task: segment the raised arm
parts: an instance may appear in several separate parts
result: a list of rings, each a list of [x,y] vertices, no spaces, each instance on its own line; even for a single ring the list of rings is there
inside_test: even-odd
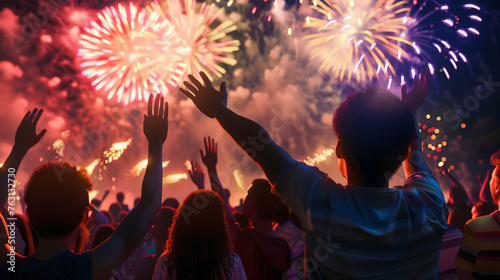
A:
[[[418,109],[424,102],[427,94],[430,75],[429,68],[423,68],[421,72],[420,76],[415,76],[413,83],[412,89],[407,93],[406,85],[403,85],[402,90],[402,101],[408,105],[415,116],[415,131],[416,131],[414,140],[410,144],[408,157],[404,160],[403,165],[404,171],[406,178],[410,177],[414,172],[424,172],[432,174],[425,161],[421,146],[421,137],[416,119],[416,113]]]
[[[204,85],[193,76],[189,75],[191,83],[183,82],[187,89],[179,89],[183,94],[190,98],[200,111],[210,118],[216,118],[219,123],[222,127],[232,138],[262,170],[265,174],[270,182],[274,184],[281,170],[287,162],[292,159],[289,154],[275,143],[274,143],[266,130],[261,126],[253,121],[243,117],[235,113],[226,107],[228,95],[225,82],[221,84],[220,91],[215,89],[205,73],[200,72]]]
[[[148,104],[148,114],[144,116],[144,133],[148,141],[148,163],[144,177],[141,193],[141,199],[139,203],[124,219],[118,226],[110,238],[92,251],[92,266],[94,279],[109,279],[113,270],[119,267],[137,247],[150,227],[155,216],[161,205],[162,189],[162,148],[167,136],[168,128],[168,103],[163,104],[163,97],[157,96],[153,106],[153,97],[151,94]]]
[[[226,213],[226,221],[231,232],[231,236],[234,236],[234,233],[238,230],[232,210],[221,183],[218,176],[216,167],[218,159],[217,152],[217,143],[209,137],[204,139],[205,154],[201,148],[200,153],[202,160],[204,164],[207,168],[212,190],[220,195],[224,201],[224,205]]]
[[[28,151],[32,147],[40,141],[47,131],[44,128],[38,135],[36,132],[36,126],[40,118],[43,113],[43,109],[39,110],[37,108],[32,112],[30,111],[26,113],[23,119],[17,129],[15,136],[15,143],[8,157],[0,168],[0,205],[3,206],[7,200],[8,194],[9,178],[12,183],[19,168],[21,162]]]

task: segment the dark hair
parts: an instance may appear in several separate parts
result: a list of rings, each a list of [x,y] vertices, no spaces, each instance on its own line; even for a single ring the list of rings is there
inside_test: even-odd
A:
[[[491,156],[490,161],[492,165],[496,166],[500,166],[500,150],[498,151]]]
[[[377,180],[381,174],[392,176],[401,164],[408,152],[408,148],[415,134],[415,122],[414,117],[407,106],[386,89],[376,87],[363,91],[349,94],[346,100],[336,109],[333,119],[333,128],[338,139],[342,144],[342,150],[346,159],[359,164],[360,172],[369,180]]]
[[[256,211],[258,216],[261,220],[269,220],[276,221],[275,214],[278,206],[282,203],[278,196],[271,193],[271,185],[267,180],[263,179],[254,179],[252,184],[248,191],[246,199],[254,199]]]
[[[100,212],[104,215],[105,215],[109,222],[109,224],[112,224],[114,222],[114,218],[113,218],[111,213],[108,211],[104,210],[100,210]]]
[[[240,212],[239,211],[235,211],[234,214],[235,221],[239,224],[240,229],[244,229],[250,225],[249,219],[244,215]]]
[[[103,225],[100,225],[97,229],[91,242],[91,249],[95,248],[111,236],[115,229],[112,225],[106,224]]]
[[[180,208],[179,207],[179,203],[177,199],[173,198],[167,198],[162,202],[162,206],[165,206],[170,207],[176,209]]]
[[[478,213],[478,217],[488,215],[497,210],[498,210],[498,206],[492,202],[486,201],[479,201],[474,204],[474,208],[475,207]]]
[[[26,185],[24,199],[27,205],[28,219],[37,234],[41,237],[59,237],[67,235],[78,227],[89,204],[89,198],[88,191],[92,189],[92,184],[86,174],[85,168],[78,171],[76,167],[65,162],[48,162],[35,169]]]
[[[118,219],[121,211],[122,209],[121,205],[117,203],[112,203],[109,208],[109,212],[110,212],[113,218],[113,221],[119,221]]]
[[[166,265],[169,274],[168,279],[173,279],[173,275],[176,274],[178,279],[222,279],[224,274],[229,279],[229,272],[234,263],[232,250],[227,225],[225,221],[225,213],[222,198],[215,192],[208,190],[198,190],[193,192],[186,198],[181,206],[177,211],[173,221],[166,247],[166,251],[168,258]]]

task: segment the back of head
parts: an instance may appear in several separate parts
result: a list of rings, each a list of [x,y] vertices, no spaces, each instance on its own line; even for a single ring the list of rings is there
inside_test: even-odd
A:
[[[153,221],[153,227],[151,233],[154,238],[161,239],[164,241],[166,241],[168,235],[168,231],[172,225],[174,216],[175,216],[176,210],[170,207],[168,207],[162,206],[155,217]],[[165,244],[164,242],[163,245]]]
[[[343,151],[346,160],[359,165],[360,170],[367,179],[376,179],[382,174],[393,174],[401,164],[407,154],[409,145],[415,135],[415,128],[414,117],[407,106],[387,90],[377,87],[355,93],[351,93],[343,103],[335,110],[333,121],[333,127],[338,139],[342,143]]]
[[[167,198],[162,202],[162,206],[170,207],[174,209],[178,209],[180,204],[179,203],[177,199],[173,198]]]
[[[255,209],[258,217],[262,220],[268,220],[275,221],[276,217],[275,215],[278,208],[282,202],[279,197],[271,193],[272,188],[270,184],[267,180],[263,179],[255,179],[252,183],[251,187],[248,190],[247,197],[244,199],[250,199],[254,201],[255,205]],[[289,218],[283,218],[287,220]]]
[[[120,221],[118,220],[122,207],[117,203],[112,203],[109,208],[109,212],[110,212],[112,216],[114,221]]]
[[[40,237],[48,238],[53,237],[61,237],[69,234],[79,226],[89,202],[89,198],[88,191],[92,189],[92,185],[84,170],[77,170],[76,167],[64,162],[48,162],[37,168],[34,172],[26,185],[24,197],[27,207],[27,213],[29,221],[33,228]]]
[[[120,204],[123,204],[124,198],[124,193],[122,192],[118,192],[116,196],[117,200]]]
[[[493,203],[494,202],[484,201],[479,201],[474,204],[475,212],[473,208],[472,212],[473,218],[488,215],[497,210],[498,210],[498,206]]]
[[[110,237],[114,231],[114,227],[113,226],[108,224],[103,224],[105,225],[100,225],[97,229],[93,238],[91,242],[91,249],[95,248],[96,247]]]
[[[178,279],[220,279],[222,275],[226,275],[232,265],[232,252],[227,225],[225,221],[225,213],[222,199],[217,193],[207,190],[199,190],[191,193],[184,201],[176,213],[167,243],[166,251],[169,257],[168,260],[169,273],[176,273]]]

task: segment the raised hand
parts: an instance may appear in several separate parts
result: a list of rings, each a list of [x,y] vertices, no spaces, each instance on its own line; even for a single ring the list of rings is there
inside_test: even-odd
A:
[[[154,109],[153,106],[153,95],[151,94],[148,101],[148,114],[144,116],[143,131],[150,144],[160,142],[162,145],[165,141],[168,133],[168,102],[164,102],[164,99],[159,93],[154,101]]]
[[[204,138],[205,154],[204,154],[202,149],[200,149],[200,154],[203,162],[206,167],[210,170],[211,168],[215,168],[217,163],[217,143],[215,143],[214,139],[208,137],[208,140],[205,136]]]
[[[202,168],[200,164],[194,159],[192,159],[190,163],[190,168],[188,168],[188,171],[190,178],[194,184],[199,188],[197,189],[204,189],[204,173]]]
[[[217,114],[219,112],[227,106],[227,98],[228,96],[225,82],[222,83],[220,87],[220,91],[216,90],[207,76],[204,72],[200,72],[200,76],[201,76],[205,84],[205,86],[191,74],[188,76],[191,81],[191,83],[184,81],[184,84],[188,90],[182,88],[178,89],[185,95],[193,101],[193,102],[202,113],[211,118],[214,118]]]
[[[428,68],[424,67],[421,71],[420,76],[415,76],[413,83],[412,89],[407,93],[407,89],[406,85],[402,85],[402,91],[401,100],[405,103],[410,107],[412,112],[415,113],[425,100],[426,96],[428,92],[428,87],[430,76],[430,72]]]
[[[15,146],[16,146],[22,149],[28,150],[40,141],[47,131],[48,130],[44,129],[38,134],[36,132],[36,126],[40,118],[43,113],[43,109],[39,110],[36,107],[33,112],[27,112],[16,131],[15,138]]]

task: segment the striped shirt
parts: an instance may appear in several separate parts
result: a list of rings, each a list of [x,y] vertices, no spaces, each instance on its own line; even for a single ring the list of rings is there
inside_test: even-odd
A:
[[[498,210],[489,215],[476,218],[471,220],[467,223],[463,232],[463,238],[461,247],[455,259],[455,263],[457,267],[466,271],[472,272],[472,276],[477,279],[500,279],[500,211]]]
[[[443,239],[440,256],[439,265],[439,277],[441,280],[448,279],[457,279],[457,274],[456,267],[454,261],[456,255],[460,247],[462,239],[462,231],[458,228],[448,224],[448,230],[444,233]]]
[[[306,232],[306,267],[311,280],[320,279],[345,279],[350,277],[376,279],[438,279],[438,264],[442,239],[447,226],[447,218],[448,212],[442,191],[432,175],[424,173],[415,173],[405,182],[404,186],[395,188],[380,188],[352,185],[345,187],[335,182],[317,168],[290,160],[281,171],[274,186],[274,190],[299,218]]]

